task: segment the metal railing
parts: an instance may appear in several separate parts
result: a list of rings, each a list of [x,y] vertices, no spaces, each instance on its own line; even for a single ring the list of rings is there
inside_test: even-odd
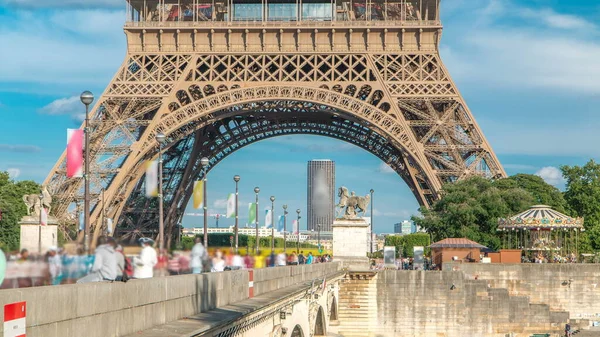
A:
[[[441,27],[441,22],[432,20],[424,21],[406,21],[384,20],[374,20],[370,21],[198,21],[194,22],[186,21],[149,21],[125,22],[125,28],[217,28],[240,27],[307,27],[311,28],[316,27],[412,27]]]

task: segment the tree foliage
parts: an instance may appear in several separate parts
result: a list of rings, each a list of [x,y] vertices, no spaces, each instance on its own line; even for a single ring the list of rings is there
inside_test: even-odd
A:
[[[465,237],[482,244],[493,249],[499,249],[501,242],[496,232],[498,219],[508,217],[520,212],[537,203],[533,193],[523,188],[543,191],[536,179],[528,178],[506,179],[495,181],[475,176],[452,184],[445,185],[442,198],[429,209],[421,208],[422,217],[412,217],[416,224],[432,235],[434,241],[454,237]]]
[[[39,194],[40,190],[40,186],[36,183],[32,181],[20,181],[16,182],[12,180],[7,172],[0,172],[0,209],[2,212],[2,218],[0,221],[0,248],[9,251],[14,251],[19,249],[20,243],[20,231],[19,222],[21,218],[27,214],[27,210],[22,198],[25,194]]]
[[[565,213],[568,209],[567,203],[561,191],[557,188],[547,183],[539,176],[527,174],[518,174],[504,179],[496,180],[493,185],[502,190],[508,190],[518,188],[520,188],[528,192],[532,195],[535,204],[541,204],[550,206],[557,211]]]
[[[566,180],[566,190],[564,195],[573,216],[584,217],[584,226],[586,231],[582,237],[582,244],[589,243],[593,249],[600,250],[600,165],[593,160],[591,160],[583,166],[562,166],[561,169]]]

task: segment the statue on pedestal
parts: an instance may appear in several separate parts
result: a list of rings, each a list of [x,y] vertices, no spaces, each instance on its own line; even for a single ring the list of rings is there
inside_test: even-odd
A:
[[[27,208],[27,216],[36,217],[36,218],[40,216],[40,206],[46,208],[48,213],[50,213],[51,207],[52,198],[45,185],[42,185],[42,193],[43,197],[40,201],[40,196],[36,194],[23,195],[23,200]]]
[[[336,216],[337,218],[350,219],[357,219],[359,211],[364,216],[366,210],[370,202],[370,195],[368,194],[364,197],[360,196],[356,196],[353,190],[350,195],[346,187],[343,186],[338,189],[338,197],[340,198],[339,203],[335,206],[339,209]],[[343,214],[340,218],[340,216],[343,211]]]

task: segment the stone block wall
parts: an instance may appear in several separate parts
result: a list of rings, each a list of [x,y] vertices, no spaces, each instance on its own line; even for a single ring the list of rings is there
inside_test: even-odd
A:
[[[571,319],[587,319],[600,321],[600,265],[596,264],[502,264],[452,263],[443,265],[444,270],[451,270],[461,272],[469,279],[485,280],[493,288],[506,288],[511,295],[528,297],[531,303],[549,305],[552,310],[569,311]]]
[[[508,289],[490,289],[484,280],[467,279],[462,272],[455,271],[435,272],[385,270],[364,277],[349,275],[346,281],[341,284],[339,305],[340,315],[339,333],[345,336],[375,336],[379,337],[396,336],[476,337],[491,336],[504,337],[512,333],[514,337],[528,337],[535,333],[550,333],[556,337],[568,320],[568,313],[551,311],[548,305],[529,303],[528,297],[510,296]]]

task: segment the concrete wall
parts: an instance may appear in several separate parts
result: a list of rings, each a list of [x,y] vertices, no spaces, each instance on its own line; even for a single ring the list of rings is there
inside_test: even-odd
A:
[[[468,263],[456,264],[444,264],[444,270],[461,271],[467,278],[474,279],[476,275],[479,280],[486,280],[492,288],[506,288],[511,295],[522,296],[528,296],[532,303],[539,303],[548,304],[552,309],[569,311],[572,319],[588,318],[592,320],[600,321],[600,264],[488,264]]]
[[[287,266],[283,267],[258,269],[254,271],[254,295],[257,296],[264,293],[294,285],[300,283],[308,283],[316,279],[321,279],[326,276],[334,274],[342,270],[340,263],[320,263],[311,265]]]
[[[132,280],[126,283],[118,282],[110,283],[106,282],[74,285],[67,285],[5,290],[0,290],[0,307],[10,303],[27,301],[27,337],[51,337],[76,336],[86,331],[86,336],[93,337],[119,336],[133,333],[201,312],[247,299],[248,293],[248,271],[231,271],[227,272],[161,277],[143,280]],[[340,267],[334,263],[305,266],[270,268],[255,271],[255,296],[264,292],[273,290],[337,271]],[[0,335],[3,335],[3,325],[0,325]]]

